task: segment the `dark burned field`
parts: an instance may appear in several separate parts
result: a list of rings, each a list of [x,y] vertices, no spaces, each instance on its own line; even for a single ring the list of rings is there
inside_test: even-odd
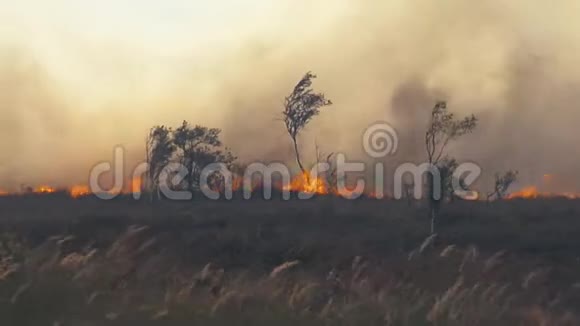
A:
[[[443,207],[437,238],[429,237],[426,211],[423,205],[383,200],[361,199],[354,201],[323,197],[307,201],[255,200],[172,202],[147,203],[124,199],[105,202],[91,198],[75,199],[53,196],[0,197],[0,325],[60,325],[295,325],[492,325],[580,325],[580,201],[562,200],[516,200],[501,202],[456,202]]]

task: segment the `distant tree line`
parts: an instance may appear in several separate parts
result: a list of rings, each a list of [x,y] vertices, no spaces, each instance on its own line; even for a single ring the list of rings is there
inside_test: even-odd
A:
[[[149,167],[147,176],[149,189],[152,193],[159,189],[160,176],[164,168],[172,162],[187,167],[187,176],[179,187],[193,191],[199,188],[201,170],[210,163],[223,163],[229,168],[234,167],[236,158],[227,147],[223,146],[220,136],[221,130],[197,125],[192,126],[185,120],[180,127],[174,129],[162,125],[151,128],[146,140],[146,150]],[[447,154],[448,145],[459,138],[474,131],[478,124],[478,119],[473,115],[458,119],[453,113],[449,112],[445,101],[438,101],[431,110],[424,141],[427,162],[438,169],[440,182],[435,183],[433,174],[428,172],[424,187],[427,199],[431,224],[431,233],[435,234],[437,221],[441,204],[456,198],[454,185],[459,184],[464,190],[468,190],[463,180],[453,180],[454,173],[459,165],[456,159]],[[304,175],[308,175],[300,153],[298,138],[301,132],[313,118],[317,116],[322,108],[333,104],[323,93],[314,92],[312,85],[315,74],[307,72],[294,87],[289,95],[285,97],[282,112],[283,122],[292,143],[297,164]],[[508,189],[517,179],[517,171],[511,170],[502,174],[496,174],[494,190],[486,195],[488,199],[492,198],[503,199]],[[221,179],[217,175],[209,181],[218,184]],[[317,161],[321,159],[317,147]],[[326,157],[326,161],[330,162],[331,154]],[[406,185],[408,191],[411,185]],[[435,193],[441,194],[438,198]]]

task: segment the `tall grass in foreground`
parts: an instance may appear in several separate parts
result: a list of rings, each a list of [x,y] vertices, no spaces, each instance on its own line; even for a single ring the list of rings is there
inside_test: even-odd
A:
[[[39,246],[32,248],[16,241],[15,237],[5,233],[0,269],[0,322],[10,325],[181,325],[187,320],[190,324],[211,325],[241,324],[256,325],[289,325],[299,322],[306,325],[532,325],[578,325],[576,304],[580,298],[579,283],[558,284],[550,278],[565,279],[570,270],[553,267],[512,255],[506,251],[484,254],[474,246],[462,247],[452,244],[440,245],[436,237],[429,237],[410,252],[378,259],[355,256],[322,272],[297,259],[288,261],[261,271],[253,270],[252,262],[229,270],[211,261],[201,267],[190,263],[179,254],[182,243],[145,225],[133,225],[97,249],[92,242],[81,241],[72,234],[51,237]]]
[[[455,203],[442,210],[439,236],[426,237],[429,231],[423,208],[385,201],[341,201],[325,198],[304,202],[198,202],[183,204],[160,203],[156,206],[124,202],[61,201],[20,198],[0,208],[0,325],[281,325],[580,325],[580,262],[577,258],[580,204],[569,201],[555,202]]]

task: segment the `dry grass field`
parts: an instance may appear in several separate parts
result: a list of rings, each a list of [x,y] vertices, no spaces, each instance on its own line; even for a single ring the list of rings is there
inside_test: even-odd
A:
[[[58,195],[0,197],[0,325],[26,326],[161,325],[377,325],[580,325],[580,201],[560,199],[492,202],[454,202],[442,208],[439,235],[430,238],[426,208],[420,203],[365,199],[351,201],[330,197],[320,197],[308,201],[254,200],[170,202],[152,203],[123,198],[105,202],[90,198],[73,199]]]

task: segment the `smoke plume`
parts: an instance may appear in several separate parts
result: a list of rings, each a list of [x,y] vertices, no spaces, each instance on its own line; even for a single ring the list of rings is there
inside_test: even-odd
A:
[[[87,181],[90,166],[111,158],[114,145],[121,144],[126,148],[131,166],[143,158],[144,138],[149,127],[158,124],[178,126],[182,120],[223,129],[224,141],[242,161],[292,161],[292,146],[280,121],[283,99],[307,70],[319,75],[313,86],[335,103],[314,120],[299,139],[306,162],[315,160],[315,142],[323,152],[343,152],[352,160],[368,160],[361,143],[364,129],[375,121],[386,120],[398,129],[401,141],[399,153],[386,161],[419,161],[424,159],[423,136],[429,112],[436,100],[447,100],[449,109],[459,116],[473,113],[481,119],[477,130],[451,146],[451,155],[483,166],[482,187],[488,185],[495,171],[520,170],[520,184],[539,183],[544,174],[557,175],[562,191],[580,190],[578,138],[580,87],[580,24],[574,15],[580,7],[577,1],[567,0],[551,3],[539,1],[465,1],[461,0],[361,1],[218,1],[213,5],[170,0],[165,5],[130,1],[100,1],[99,5],[61,0],[49,6],[31,1],[1,1],[0,17],[9,26],[0,30],[0,188],[13,189],[22,184],[68,185]]]

